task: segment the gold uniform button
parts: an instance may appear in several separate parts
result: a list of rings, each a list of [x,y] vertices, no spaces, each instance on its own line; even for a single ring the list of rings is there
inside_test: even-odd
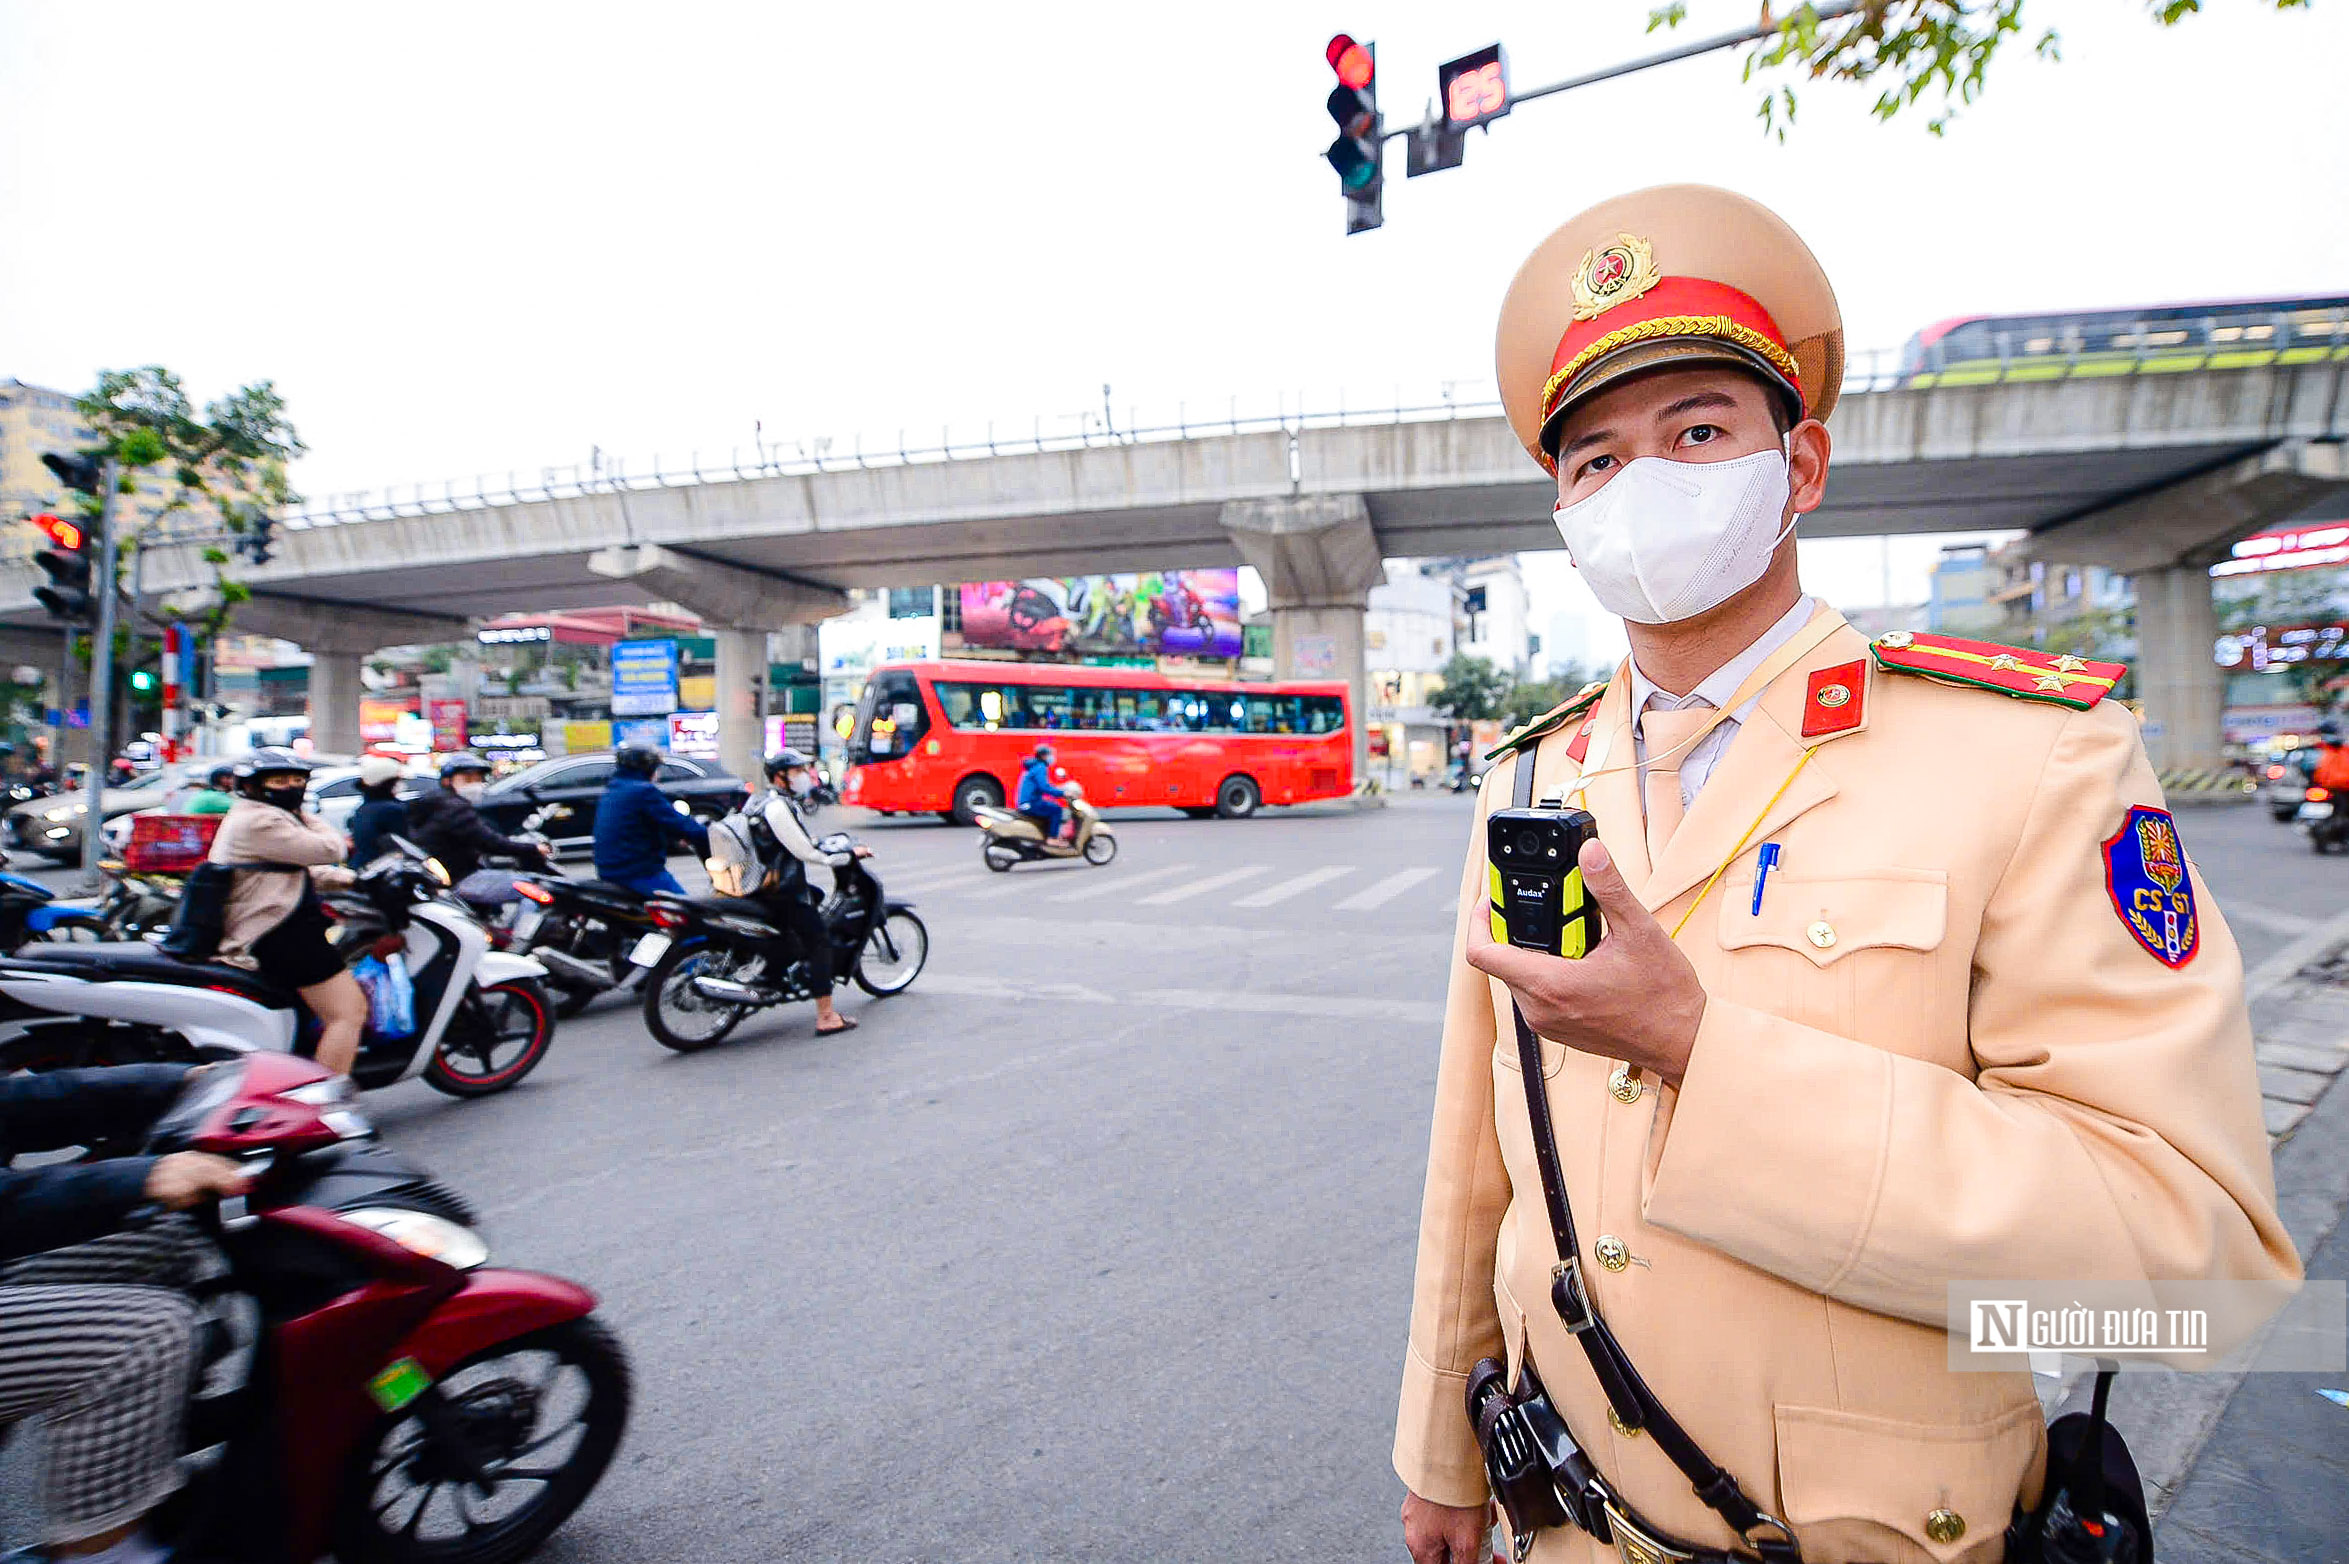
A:
[[[1806,931],[1806,938],[1817,948],[1824,950],[1834,946],[1838,937],[1831,924],[1822,919],[1811,924]]]
[[[1610,1271],[1620,1271],[1626,1268],[1630,1259],[1627,1245],[1619,1238],[1609,1233],[1598,1237],[1593,1247],[1594,1256],[1602,1267]]]
[[[1643,1088],[1641,1081],[1628,1064],[1617,1064],[1609,1078],[1608,1085],[1610,1093],[1617,1102],[1627,1105],[1636,1104],[1642,1096]]]
[[[1966,1522],[1960,1514],[1945,1508],[1936,1508],[1926,1516],[1924,1527],[1927,1536],[1934,1544],[1945,1545],[1956,1543],[1966,1532]]]

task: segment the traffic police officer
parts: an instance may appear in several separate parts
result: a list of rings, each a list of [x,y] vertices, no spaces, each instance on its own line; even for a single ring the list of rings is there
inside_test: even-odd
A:
[[[1398,1431],[1406,1542],[1418,1564],[1469,1564],[1483,1537],[1487,1488],[1462,1391],[1479,1358],[1530,1361],[1600,1474],[1653,1529],[1703,1549],[1750,1552],[1646,1433],[1620,1423],[1551,1300],[1557,1254],[1538,1181],[1510,1004],[1534,1029],[1588,1290],[1659,1402],[1816,1563],[1991,1564],[2015,1504],[2037,1500],[2046,1434],[2029,1375],[1951,1372],[1943,1319],[1954,1279],[2291,1279],[2299,1265],[2277,1216],[2235,943],[2183,853],[2129,713],[2104,699],[2120,667],[1916,633],[1866,639],[1799,588],[1792,525],[1823,498],[1842,363],[1841,319],[1822,268],[1783,220],[1728,191],[1683,185],[1628,194],[1576,216],[1533,252],[1503,302],[1497,345],[1499,384],[1515,433],[1557,484],[1563,540],[1602,605],[1624,618],[1633,654],[1612,679],[1505,741],[1486,785],[1462,883]],[[1582,865],[1609,932],[1580,962],[1494,944],[1488,928],[1483,820],[1530,765],[1537,794],[1590,809],[1600,830]],[[1536,1561],[1614,1557],[1581,1530],[1539,1532]]]

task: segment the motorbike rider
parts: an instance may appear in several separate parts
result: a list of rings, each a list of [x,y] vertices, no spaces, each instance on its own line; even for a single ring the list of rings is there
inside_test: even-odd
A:
[[[244,1193],[247,1175],[230,1159],[192,1151],[16,1169],[5,1167],[16,1154],[60,1150],[141,1132],[173,1103],[190,1071],[179,1065],[131,1065],[0,1077],[0,1426],[42,1415],[46,1423],[39,1498],[45,1557],[91,1564],[147,1564],[165,1557],[140,1530],[140,1521],[181,1484],[181,1434],[192,1369],[196,1311],[185,1290],[202,1276],[205,1245],[183,1218],[124,1229],[132,1210],[150,1204],[178,1213],[205,1199]]]
[[[2313,785],[2341,793],[2349,792],[2349,748],[2343,745],[2343,726],[2338,718],[2328,715],[2319,721],[2315,732],[2321,747],[2311,779]]]
[[[388,849],[387,837],[404,831],[407,819],[406,803],[396,795],[404,769],[399,761],[387,755],[371,754],[360,759],[357,787],[362,801],[347,821],[352,846],[347,861],[354,869],[372,862]]]
[[[314,1056],[320,1065],[341,1075],[350,1073],[370,1010],[365,993],[328,938],[330,924],[316,891],[321,882],[332,888],[351,883],[352,873],[341,866],[349,844],[340,830],[303,810],[311,765],[288,749],[266,748],[252,752],[237,768],[238,800],[223,820],[208,855],[211,862],[242,868],[227,895],[222,936],[215,960],[256,970],[267,980],[294,989],[321,1025]]]
[[[1052,781],[1051,773],[1055,752],[1049,743],[1039,743],[1023,765],[1015,805],[1017,812],[1036,820],[1043,829],[1046,840],[1064,839],[1063,822],[1067,818],[1073,835],[1073,821],[1063,809],[1066,792]]]
[[[527,858],[552,859],[545,842],[504,836],[489,825],[475,805],[487,786],[490,767],[479,755],[461,751],[446,758],[439,769],[439,786],[425,790],[407,804],[408,835],[422,848],[440,861],[454,883],[461,882],[479,869],[482,855],[492,853]]]
[[[709,834],[704,823],[678,811],[653,780],[663,759],[661,751],[650,744],[630,743],[615,753],[613,776],[598,804],[593,834],[596,877],[641,894],[684,894],[684,888],[665,867],[671,842],[679,842],[706,856]]]
[[[820,909],[807,899],[809,867],[838,868],[857,858],[870,856],[870,849],[860,845],[847,852],[827,855],[814,844],[797,802],[815,789],[819,777],[814,759],[803,752],[789,747],[766,758],[763,771],[769,786],[746,807],[764,824],[784,853],[776,882],[757,898],[792,934],[806,960],[815,997],[818,1036],[854,1029],[858,1022],[837,1012],[832,996],[832,971],[828,955],[830,936]]]
[[[235,802],[234,784],[236,767],[234,762],[224,761],[210,767],[201,785],[189,789],[181,796],[173,812],[190,815],[207,816],[227,814]]]

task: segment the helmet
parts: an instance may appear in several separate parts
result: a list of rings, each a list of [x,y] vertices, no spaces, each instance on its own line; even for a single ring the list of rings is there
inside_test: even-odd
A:
[[[656,773],[663,759],[661,751],[648,743],[634,742],[620,748],[614,755],[614,767],[617,774],[649,777]]]
[[[767,757],[763,766],[764,774],[770,778],[781,775],[791,770],[814,766],[815,762],[813,758],[795,748],[788,747]]]
[[[222,762],[211,767],[206,774],[206,785],[219,791],[228,791],[232,787],[237,775],[238,767],[234,762]]]
[[[365,787],[380,787],[394,781],[402,774],[403,768],[400,762],[392,757],[379,754],[370,754],[361,759],[358,770],[358,782]]]
[[[487,761],[478,755],[470,752],[459,752],[450,755],[443,760],[438,771],[439,778],[444,782],[456,775],[469,772],[486,775],[492,769]]]
[[[234,771],[238,792],[249,798],[262,798],[266,777],[291,774],[307,778],[314,768],[309,761],[290,749],[279,747],[265,747],[252,751],[235,766]]]
[[[2320,720],[2316,727],[2316,735],[2324,744],[2337,745],[2343,740],[2343,726],[2338,718],[2327,716]]]

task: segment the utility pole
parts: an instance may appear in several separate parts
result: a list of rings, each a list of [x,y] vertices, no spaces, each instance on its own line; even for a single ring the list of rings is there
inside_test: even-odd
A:
[[[85,816],[82,825],[82,859],[84,886],[95,891],[104,881],[98,865],[102,854],[102,800],[113,742],[113,645],[118,615],[116,515],[120,472],[119,462],[110,455],[102,465],[101,511],[99,516],[98,617],[92,656],[90,714],[92,759],[87,779]]]

